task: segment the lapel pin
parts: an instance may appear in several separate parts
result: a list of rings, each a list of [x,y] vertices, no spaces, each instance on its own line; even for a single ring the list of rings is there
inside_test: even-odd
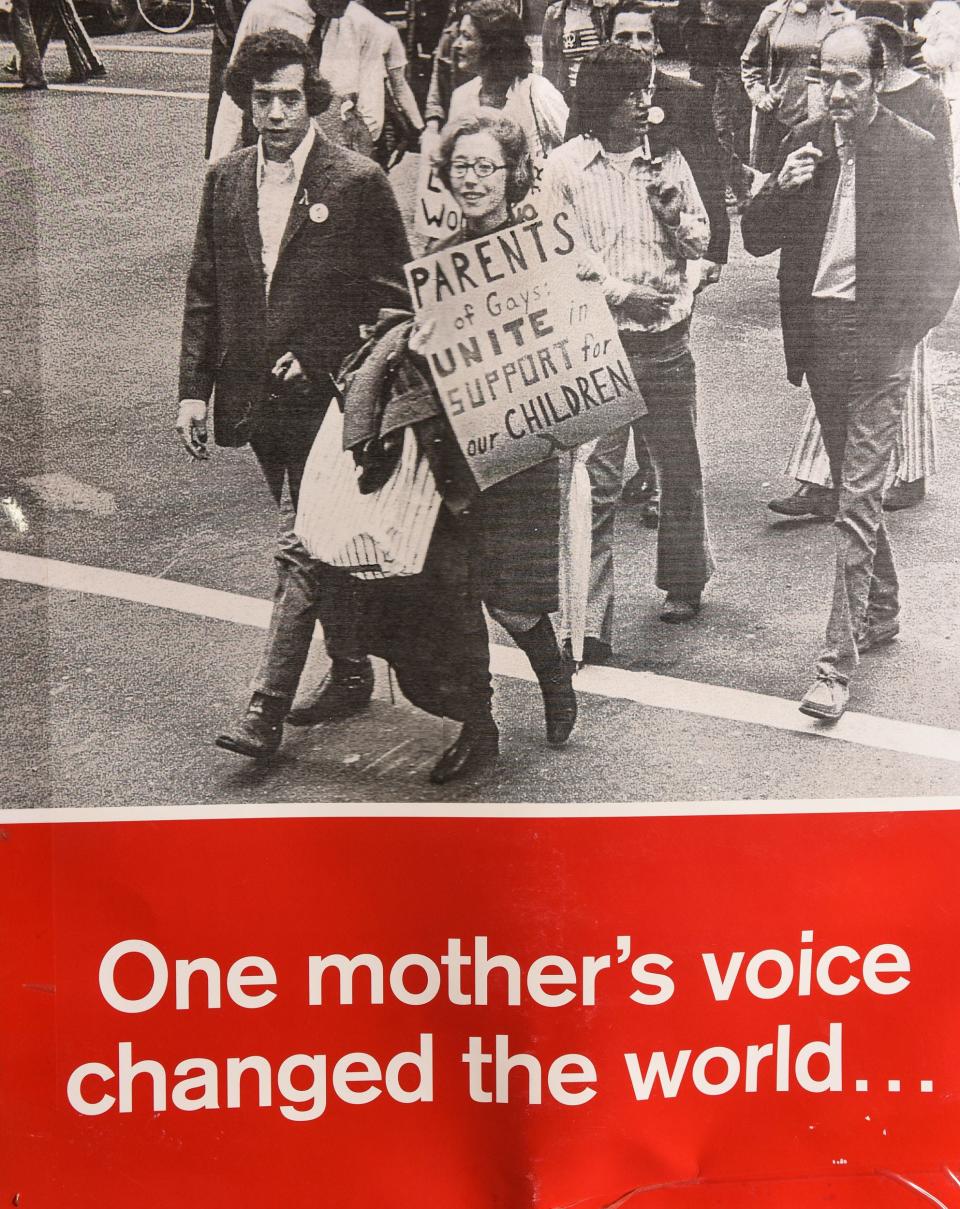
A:
[[[665,114],[662,108],[654,105],[649,108],[647,118],[649,124],[654,126],[662,124],[665,118]]]
[[[316,203],[310,206],[308,213],[309,219],[316,224],[320,224],[326,221],[329,216],[329,211],[326,205],[322,203]]]

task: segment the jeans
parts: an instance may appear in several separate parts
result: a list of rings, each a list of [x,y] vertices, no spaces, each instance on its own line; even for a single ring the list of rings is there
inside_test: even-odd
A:
[[[640,423],[658,474],[661,496],[657,554],[656,585],[671,595],[698,596],[715,569],[706,526],[702,473],[696,435],[696,392],[695,365],[689,349],[688,324],[682,324],[666,332],[636,335],[620,333],[648,412]],[[623,465],[630,432],[629,424],[602,437],[586,464],[591,479],[593,510],[591,568],[585,633],[612,646],[615,584],[613,547],[615,516],[622,488]]]
[[[840,483],[838,512],[835,523],[836,567],[832,606],[817,669],[819,679],[847,682],[858,663],[857,638],[867,626],[895,619],[899,612],[899,586],[882,510],[884,484],[890,459],[895,448],[913,360],[913,347],[876,350],[870,358],[859,357],[855,303],[814,299],[813,304],[813,357],[806,373],[835,484]]]
[[[277,582],[265,647],[251,687],[253,692],[289,699],[294,697],[309,651],[316,621],[322,624],[328,655],[335,660],[354,660],[366,657],[359,640],[359,584],[348,572],[326,566],[312,559],[293,531],[303,471],[320,418],[315,414],[294,414],[288,424],[252,437],[251,445],[280,513],[277,554]]]

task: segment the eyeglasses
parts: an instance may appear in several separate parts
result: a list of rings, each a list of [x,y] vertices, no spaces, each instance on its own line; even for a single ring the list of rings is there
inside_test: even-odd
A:
[[[456,159],[451,162],[449,169],[450,178],[461,179],[466,176],[467,172],[472,169],[475,175],[481,179],[491,176],[494,172],[507,169],[505,164],[497,164],[490,160],[483,158],[472,161],[461,159]]]

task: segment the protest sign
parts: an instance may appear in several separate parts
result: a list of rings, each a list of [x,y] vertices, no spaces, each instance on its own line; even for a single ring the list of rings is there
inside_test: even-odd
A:
[[[422,153],[420,157],[414,209],[414,229],[417,234],[431,238],[447,237],[459,229],[462,217],[460,209],[455,200],[439,179],[428,155]]]
[[[413,261],[405,269],[415,309],[429,335],[425,351],[437,391],[456,437],[479,486],[483,489],[547,458],[560,449],[571,449],[631,421],[646,410],[600,285],[578,279],[579,250],[566,213],[560,210],[548,221],[534,219]]]

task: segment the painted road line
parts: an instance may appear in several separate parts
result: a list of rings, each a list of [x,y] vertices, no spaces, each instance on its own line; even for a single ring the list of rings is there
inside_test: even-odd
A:
[[[47,92],[80,93],[91,95],[128,96],[151,98],[165,98],[207,101],[209,95],[205,92],[195,92],[141,89],[116,86],[115,87],[89,84],[49,84]],[[12,90],[23,91],[21,83],[0,82],[0,90]],[[31,91],[32,96],[41,95]]]
[[[183,47],[160,45],[112,44],[97,42],[94,47],[99,52],[140,54],[175,55],[202,57],[210,58],[211,52],[210,48],[190,47]]]
[[[888,751],[960,763],[960,731],[848,711],[838,723],[831,725],[801,716],[794,701],[759,693],[655,674],[607,667],[584,667],[577,675],[577,691],[611,699],[625,700],[646,706],[753,725]],[[0,550],[0,578],[66,592],[81,592],[263,629],[267,627],[271,606],[269,601],[165,579]],[[491,644],[491,669],[496,675],[534,682],[535,675],[519,649]]]
[[[130,822],[147,823],[242,819],[325,818],[375,818],[466,819],[489,818],[514,819],[562,818],[567,819],[768,816],[950,812],[960,811],[960,799],[946,796],[925,798],[915,796],[910,798],[708,802],[598,803],[554,804],[547,803],[475,804],[437,803],[231,803],[211,805],[188,804],[172,806],[93,806],[71,807],[0,807],[0,824],[40,825]]]

